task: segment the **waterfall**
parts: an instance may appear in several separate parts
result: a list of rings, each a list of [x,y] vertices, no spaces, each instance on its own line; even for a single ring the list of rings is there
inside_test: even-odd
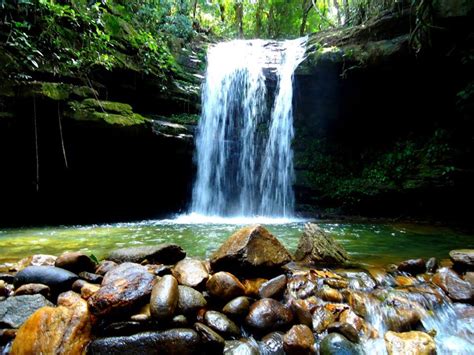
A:
[[[293,121],[292,110],[293,88],[292,80],[294,71],[304,57],[306,38],[280,42],[257,40],[238,40],[221,43],[211,47],[208,52],[208,63],[202,97],[202,113],[196,138],[197,176],[193,191],[192,212],[210,216],[258,216],[287,217],[292,216],[294,208],[294,197],[292,186],[294,176],[291,144],[293,137]]]

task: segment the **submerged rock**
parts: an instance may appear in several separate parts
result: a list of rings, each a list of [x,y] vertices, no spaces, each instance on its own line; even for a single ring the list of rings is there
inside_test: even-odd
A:
[[[107,259],[119,263],[129,262],[136,263],[141,263],[146,260],[148,263],[157,264],[174,264],[185,257],[187,255],[180,246],[175,244],[166,243],[154,246],[145,246],[124,248],[115,250],[110,253]]]
[[[90,272],[95,272],[96,265],[92,259],[87,255],[81,252],[67,252],[62,254],[57,258],[55,262],[55,266],[68,270],[77,274],[83,271]]]
[[[151,295],[150,304],[150,308],[151,316],[156,319],[161,320],[165,320],[170,319],[173,315],[177,306],[179,293],[178,292],[178,282],[173,276],[169,275],[165,275],[157,282],[153,288]]]
[[[33,295],[21,295],[7,298],[6,300],[0,302],[0,325],[7,326],[13,328],[18,328],[36,311],[42,307],[54,305],[45,298],[45,297],[39,294]]]
[[[137,306],[146,301],[146,299],[151,293],[155,280],[154,276],[147,272],[146,268],[140,265],[132,263],[124,263],[108,272],[104,277],[101,288],[88,299],[89,306],[93,314],[103,316],[108,314]]]
[[[13,344],[11,354],[80,354],[84,352],[86,346],[90,340],[92,324],[86,301],[82,300],[80,296],[71,291],[60,295],[58,302],[59,307],[44,307],[35,312],[25,323],[19,330]]]
[[[283,339],[284,351],[289,355],[315,354],[314,345],[314,337],[312,332],[310,328],[305,325],[295,325],[284,335]]]
[[[128,336],[110,337],[97,339],[91,342],[87,350],[87,354],[101,354],[105,355],[124,354],[170,354],[183,355],[196,353],[199,349],[200,340],[199,336],[193,329],[179,328],[158,332],[144,332]]]
[[[357,346],[342,335],[338,333],[330,333],[321,341],[320,346],[320,355],[358,355],[362,353],[357,347]]]
[[[229,300],[234,298],[240,296],[244,295],[245,289],[241,282],[235,276],[230,273],[226,272],[217,272],[207,281],[206,285],[207,291],[213,296],[225,300]]]
[[[192,287],[195,287],[203,283],[209,276],[208,272],[202,261],[194,259],[183,259],[176,264],[172,271],[173,276],[178,280],[179,284]]]
[[[249,313],[246,318],[246,322],[249,326],[257,331],[262,332],[282,329],[288,327],[293,321],[293,312],[279,302],[273,299],[265,298],[254,303],[251,307]]]
[[[322,230],[320,227],[313,223],[306,223],[304,232],[300,239],[295,255],[295,260],[305,263],[319,265],[339,265],[343,264],[349,260],[349,256],[341,245],[333,238]]]
[[[15,281],[15,288],[25,284],[37,283],[49,286],[53,295],[70,289],[74,281],[78,279],[77,275],[67,270],[52,266],[28,266],[16,274]]]
[[[436,354],[436,346],[432,337],[423,332],[417,331],[412,331],[403,333],[399,333],[388,331],[384,337],[388,355],[403,355],[407,354],[426,355],[432,355]]]
[[[474,249],[460,249],[458,250],[453,250],[449,252],[449,255],[454,264],[454,267],[460,270],[474,270]]]
[[[239,274],[246,272],[258,272],[260,273],[271,272],[292,260],[292,257],[282,244],[267,230],[263,227],[259,225],[255,225],[242,228],[227,239],[224,243],[212,256],[210,262],[212,270],[221,270],[230,271]]]
[[[453,271],[447,268],[442,268],[432,277],[432,282],[440,287],[452,299],[456,301],[463,301],[467,302],[473,299],[474,292],[469,283],[463,280]]]

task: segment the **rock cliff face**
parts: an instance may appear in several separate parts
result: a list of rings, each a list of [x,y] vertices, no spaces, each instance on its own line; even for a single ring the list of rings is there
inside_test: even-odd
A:
[[[413,216],[453,218],[467,218],[467,212],[460,207],[460,201],[469,201],[474,195],[471,182],[473,176],[472,137],[473,119],[471,86],[474,78],[469,73],[473,66],[472,53],[472,5],[454,9],[455,4],[438,2],[431,16],[433,27],[417,27],[413,20],[422,15],[409,7],[384,15],[364,26],[343,30],[318,33],[309,37],[308,56],[295,73],[295,139],[294,143],[296,176],[295,188],[298,210],[313,213],[336,213],[381,216]]]

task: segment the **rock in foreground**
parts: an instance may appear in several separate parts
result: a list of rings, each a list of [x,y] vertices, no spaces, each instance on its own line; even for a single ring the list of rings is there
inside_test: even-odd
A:
[[[34,295],[22,295],[8,298],[4,301],[0,301],[0,324],[8,326],[12,328],[18,328],[36,311],[42,307],[47,306],[52,306],[54,305],[39,294]]]
[[[398,333],[390,331],[385,334],[385,341],[387,349],[389,355],[402,355],[406,354],[427,355],[432,355],[436,354],[436,347],[433,338],[424,332],[417,331],[413,331],[402,333]]]

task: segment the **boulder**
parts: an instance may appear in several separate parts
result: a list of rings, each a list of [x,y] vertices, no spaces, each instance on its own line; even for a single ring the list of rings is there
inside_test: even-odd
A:
[[[213,296],[225,300],[229,300],[236,297],[244,295],[245,289],[241,282],[233,275],[227,272],[217,272],[207,281],[206,286],[208,292]]]
[[[286,249],[270,232],[260,225],[255,225],[242,228],[228,238],[216,252],[212,256],[210,262],[211,268],[216,271],[223,270],[232,272],[238,274],[252,272],[257,272],[260,274],[268,272],[274,272],[293,259]]]
[[[19,330],[12,346],[11,355],[22,354],[80,354],[84,353],[85,349],[91,338],[92,321],[88,309],[86,301],[82,300],[80,296],[71,291],[61,294],[58,300],[58,307],[44,307],[36,311],[23,325]]]
[[[399,333],[388,331],[384,337],[388,355],[395,355],[409,354],[418,355],[432,355],[436,354],[436,346],[433,338],[424,332],[414,331]]]
[[[97,339],[91,342],[88,348],[87,354],[101,354],[105,355],[120,354],[171,354],[182,355],[195,353],[199,350],[200,338],[198,334],[193,329],[180,328],[176,328],[158,332],[145,332],[128,336],[110,337]]]
[[[3,301],[0,301],[0,326],[5,326],[13,328],[18,328],[36,311],[42,307],[54,305],[45,298],[45,297],[39,294],[33,295],[23,295],[10,297]]]
[[[16,274],[15,281],[15,288],[25,284],[37,283],[46,285],[50,287],[52,293],[56,295],[60,293],[71,289],[72,283],[78,279],[77,275],[67,270],[52,266],[28,266]]]
[[[185,314],[197,312],[201,308],[205,307],[207,304],[207,302],[203,295],[198,291],[190,287],[186,286],[178,285],[178,311]]]
[[[293,315],[292,311],[276,300],[268,298],[264,298],[254,303],[250,308],[249,313],[246,318],[246,322],[250,327],[259,332],[267,332],[286,328],[290,326],[293,320]]]
[[[114,313],[142,305],[150,295],[155,281],[154,276],[147,272],[146,268],[140,265],[132,263],[123,263],[107,273],[104,277],[101,288],[88,299],[88,303],[91,311],[94,315],[99,315],[103,316],[112,313]]]
[[[450,259],[453,261],[454,265],[455,268],[461,270],[474,270],[474,249],[461,249],[457,250],[453,250],[449,252]]]
[[[178,303],[178,282],[173,276],[169,275],[165,275],[157,282],[153,288],[151,295],[150,304],[150,308],[151,316],[156,319],[161,320],[168,320],[173,316]]]
[[[67,252],[62,254],[57,258],[55,262],[55,266],[68,270],[77,274],[83,271],[90,272],[94,272],[96,268],[95,262],[87,255],[81,252]]]
[[[452,300],[457,301],[463,301],[468,302],[472,300],[474,293],[471,287],[470,283],[463,280],[457,275],[457,273],[447,268],[442,268],[432,277],[432,282],[441,288]]]
[[[287,279],[285,275],[281,275],[267,281],[260,286],[259,291],[259,296],[262,298],[274,298],[282,295],[286,287]]]
[[[183,259],[176,264],[172,270],[172,273],[179,283],[179,284],[191,287],[195,287],[201,284],[208,279],[209,275],[207,270],[204,264],[200,260],[192,259]]]
[[[420,258],[418,259],[414,259],[406,260],[400,263],[397,268],[400,272],[404,272],[415,276],[415,275],[426,272],[426,264],[424,260]]]
[[[174,264],[185,257],[187,255],[182,248],[175,244],[166,243],[154,246],[149,246],[131,247],[119,249],[112,251],[107,259],[119,263],[129,262],[136,263],[142,263],[145,261],[152,264]]]
[[[239,327],[225,315],[219,312],[215,311],[207,311],[204,316],[204,320],[207,325],[214,330],[225,337],[239,337],[241,332]]]
[[[313,223],[306,223],[304,232],[300,239],[295,255],[296,260],[304,263],[316,265],[340,265],[345,263],[349,260],[349,256],[341,245],[333,238],[328,234],[323,231],[320,227]]]
[[[358,349],[357,345],[348,340],[347,338],[342,335],[338,333],[330,333],[321,341],[320,346],[320,355],[358,355],[363,353]]]
[[[294,325],[284,336],[283,339],[283,343],[285,352],[289,355],[315,354],[314,343],[315,343],[313,334],[310,328],[305,325]]]

